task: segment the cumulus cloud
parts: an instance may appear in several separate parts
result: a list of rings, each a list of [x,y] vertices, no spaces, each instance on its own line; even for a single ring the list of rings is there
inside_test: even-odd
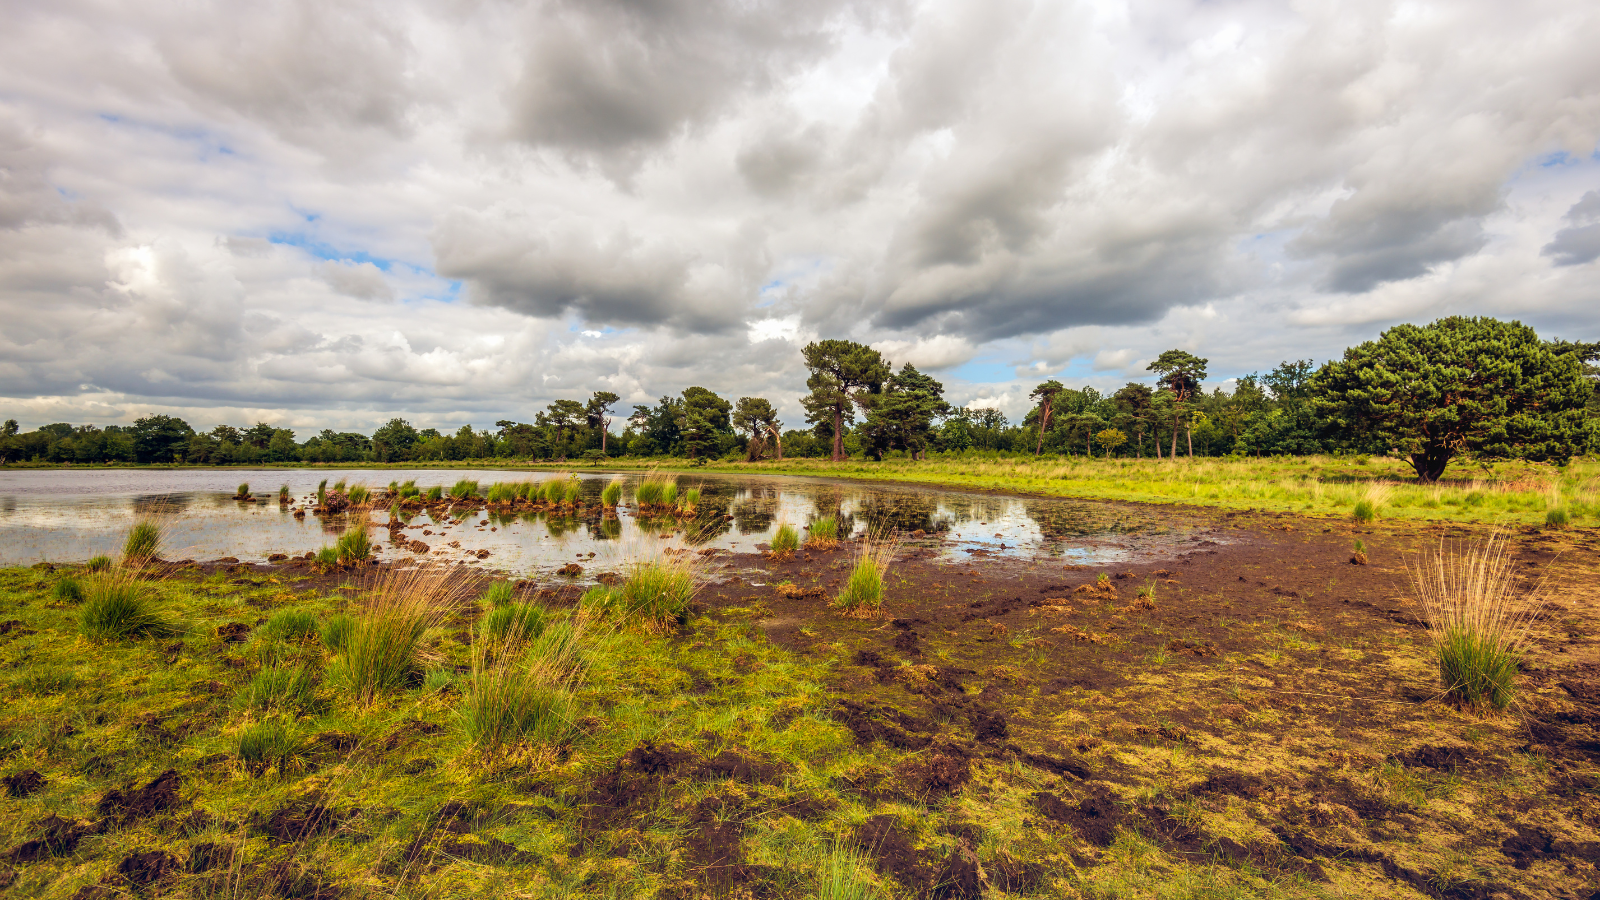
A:
[[[1325,359],[1397,322],[1457,313],[1515,316],[1549,333],[1592,340],[1600,211],[1600,13],[1582,4],[1366,0],[1337,4],[907,0],[890,4],[659,0],[542,0],[529,4],[273,0],[246,6],[213,0],[177,7],[66,0],[11,9],[0,47],[0,401],[22,418],[117,420],[164,409],[212,422],[257,415],[288,424],[371,428],[395,413],[442,426],[531,418],[548,401],[605,388],[641,404],[696,383],[730,396],[767,396],[796,424],[805,377],[798,346],[818,337],[848,337],[940,374],[953,402],[1025,413],[1027,392],[1046,377],[1113,390],[1161,351],[1177,346],[1210,358],[1218,381],[1294,358]]]

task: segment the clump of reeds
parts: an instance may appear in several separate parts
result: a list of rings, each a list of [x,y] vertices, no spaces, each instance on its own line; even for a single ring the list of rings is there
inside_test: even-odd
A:
[[[1357,521],[1368,523],[1375,520],[1394,492],[1394,486],[1386,482],[1370,482],[1364,489],[1362,494],[1353,507],[1353,516]]]
[[[312,560],[312,567],[320,572],[327,572],[339,565],[339,554],[336,548],[325,545],[317,550]]]
[[[101,554],[90,558],[84,565],[85,570],[89,572],[95,572],[104,571],[110,569],[112,564],[112,560],[109,556]]]
[[[132,575],[121,572],[106,572],[89,575],[81,581],[82,606],[80,612],[80,633],[93,640],[112,640],[145,636],[169,636],[181,632],[181,627],[167,615],[150,595],[147,585]]]
[[[320,480],[316,491],[317,501],[317,506],[322,507],[326,505],[326,500],[328,480],[325,478]]]
[[[366,606],[343,642],[343,652],[332,674],[358,702],[370,703],[382,695],[399,690],[418,672],[420,644],[424,631],[461,602],[467,573],[460,569],[428,566],[411,569],[385,571],[374,582]]]
[[[883,895],[871,880],[866,863],[847,846],[841,843],[833,846],[822,858],[817,875],[817,886],[815,897],[819,900],[876,900]]]
[[[614,511],[621,502],[623,491],[623,481],[619,478],[615,478],[603,488],[601,495],[601,506],[609,511]]]
[[[574,734],[574,687],[582,676],[581,647],[583,620],[551,622],[542,606],[531,604],[499,607],[487,616],[475,644],[470,684],[459,711],[461,727],[468,740],[485,755],[518,744],[554,745]]]
[[[248,482],[238,484],[235,499],[243,499],[250,496],[250,487]]]
[[[436,485],[429,488],[426,493],[426,499],[429,501],[440,501],[443,497],[443,486]]]
[[[692,516],[696,513],[701,496],[701,490],[697,487],[692,487],[685,490],[682,497],[679,502],[679,512],[683,515],[688,516]]]
[[[675,479],[663,484],[661,494],[661,505],[669,508],[675,506],[679,493],[679,489]]]
[[[838,520],[833,516],[827,516],[815,520],[811,525],[806,543],[809,548],[821,551],[827,551],[835,549],[839,545],[838,534]]]
[[[580,608],[620,617],[642,625],[649,631],[663,631],[676,627],[687,621],[689,611],[700,582],[691,553],[678,556],[666,556],[632,563],[627,569],[627,579],[616,587],[596,586],[585,593],[580,601]]]
[[[352,506],[368,506],[372,502],[373,496],[371,491],[367,486],[358,484],[350,487],[346,493],[346,497]]]
[[[575,508],[579,506],[582,490],[582,482],[575,474],[562,480],[562,486],[563,494],[561,502],[563,506]]]
[[[67,576],[56,583],[53,587],[51,593],[52,599],[58,602],[77,602],[83,600],[83,591],[82,586],[78,579],[72,576]]]
[[[1546,513],[1545,522],[1546,527],[1558,529],[1565,528],[1571,523],[1571,516],[1566,507],[1557,507],[1548,510]]]
[[[373,547],[364,522],[351,528],[339,537],[335,547],[335,556],[338,565],[353,565],[363,563],[369,559]]]
[[[1134,609],[1149,611],[1156,608],[1155,599],[1155,581],[1148,581],[1137,590],[1135,598],[1130,605]]]
[[[514,590],[511,583],[504,581],[497,581],[492,583],[480,598],[482,603],[486,604],[492,608],[496,608],[508,605],[514,600]]]
[[[800,545],[799,531],[791,523],[780,523],[777,528],[770,542],[770,556],[776,560],[791,559]]]
[[[276,717],[246,726],[238,735],[237,752],[241,764],[251,775],[258,776],[272,769],[276,769],[280,775],[291,773],[299,768],[304,746],[299,734]]]
[[[122,559],[122,564],[129,568],[138,568],[148,564],[158,558],[161,549],[162,529],[159,523],[153,518],[146,518],[138,521],[132,526],[124,543]]]
[[[1512,700],[1521,647],[1544,602],[1537,592],[1519,589],[1514,562],[1501,533],[1495,532],[1482,541],[1458,545],[1442,541],[1438,549],[1407,564],[1428,624],[1446,694],[1463,705],[1504,709]]]
[[[398,492],[402,499],[409,499],[418,497],[422,494],[414,479],[410,479],[400,485]]]
[[[346,479],[340,478],[333,486],[333,490],[342,493],[346,491],[347,484],[346,483]]]
[[[287,504],[291,501],[290,486],[286,483],[280,485],[278,492],[278,502],[281,504]]]
[[[1349,562],[1354,565],[1367,565],[1366,544],[1357,538],[1354,542],[1352,555]]]
[[[459,479],[449,490],[449,496],[455,500],[467,500],[477,497],[479,486],[477,481],[468,479]]]
[[[636,489],[635,500],[642,511],[660,504],[664,482],[653,476],[648,476],[639,483]]]
[[[843,589],[834,602],[834,606],[848,616],[860,618],[871,618],[878,615],[884,599],[884,581],[889,567],[898,549],[898,543],[890,539],[864,539],[860,545],[856,561]]]
[[[503,504],[515,502],[517,498],[517,485],[508,483],[495,482],[485,491],[484,496],[486,502],[492,504]]]

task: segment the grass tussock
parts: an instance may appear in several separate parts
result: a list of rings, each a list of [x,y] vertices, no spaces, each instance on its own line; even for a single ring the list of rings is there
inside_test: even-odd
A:
[[[485,617],[474,647],[471,677],[458,713],[461,729],[468,742],[487,756],[517,745],[555,746],[566,741],[575,733],[576,689],[583,676],[582,652],[584,619],[551,621],[547,610],[535,604],[520,604],[496,608]]]
[[[81,581],[82,606],[80,612],[79,632],[92,640],[116,640],[149,636],[154,637],[169,636],[181,633],[182,627],[168,615],[152,595],[149,585],[134,576],[124,573],[108,572],[90,575]]]
[[[601,506],[607,509],[614,509],[620,504],[623,494],[623,481],[619,478],[614,478],[604,487],[601,493]]]
[[[90,558],[84,565],[85,571],[90,572],[97,572],[109,570],[112,565],[112,561],[110,557],[102,554]]]
[[[363,521],[348,530],[339,538],[334,549],[336,560],[339,565],[353,565],[366,562],[371,556],[373,546]]]
[[[145,518],[136,522],[131,528],[124,542],[122,562],[125,567],[139,568],[159,558],[162,547],[163,528],[155,518]]]
[[[83,601],[83,589],[79,580],[72,576],[67,576],[56,583],[51,589],[51,599],[57,602],[70,603]]]
[[[692,554],[681,554],[635,562],[628,566],[626,581],[616,587],[596,586],[585,593],[580,603],[580,608],[642,625],[648,631],[660,632],[674,629],[687,621],[690,608],[701,581]]]
[[[1514,561],[1502,534],[1497,532],[1482,540],[1458,544],[1443,541],[1438,548],[1407,564],[1429,628],[1445,693],[1464,706],[1504,709],[1512,702],[1521,648],[1544,603],[1538,591],[1525,591],[1518,585]]]
[[[356,627],[357,623],[356,619],[348,614],[338,613],[331,616],[319,629],[319,637],[323,645],[331,652],[338,653],[343,652],[347,645],[350,636]]]
[[[382,696],[398,691],[420,673],[419,651],[424,632],[463,601],[467,574],[458,569],[439,567],[423,567],[383,572],[374,580],[366,607],[344,639],[342,653],[332,674],[358,703],[370,704]]]
[[[855,563],[843,589],[834,602],[834,606],[847,616],[872,619],[879,614],[885,597],[885,579],[890,565],[898,550],[898,542],[888,539],[866,539],[861,542]]]
[[[498,608],[510,604],[514,599],[514,589],[511,583],[506,581],[494,581],[485,591],[480,599],[481,603],[491,608]]]
[[[249,482],[238,484],[235,497],[240,498],[245,498],[251,495]]]
[[[478,495],[479,485],[477,481],[468,479],[461,479],[451,486],[448,492],[450,498],[459,501],[473,499]]]
[[[280,775],[292,774],[300,769],[303,762],[304,742],[296,730],[276,717],[248,725],[240,731],[237,737],[237,756],[242,767],[252,776],[261,776],[274,769]]]
[[[800,546],[800,538],[799,531],[790,523],[780,523],[777,528],[769,544],[771,555],[775,558],[790,558]]]
[[[301,642],[318,635],[319,629],[316,616],[308,610],[289,609],[275,612],[262,627],[261,631],[268,636],[287,642]]]
[[[306,665],[288,667],[275,665],[266,667],[257,672],[235,698],[235,703],[240,709],[259,711],[272,711],[295,714],[311,711],[317,704],[318,673],[314,667]]]
[[[837,517],[832,516],[827,516],[816,519],[811,525],[806,544],[813,549],[821,551],[835,550],[839,544],[839,529]]]

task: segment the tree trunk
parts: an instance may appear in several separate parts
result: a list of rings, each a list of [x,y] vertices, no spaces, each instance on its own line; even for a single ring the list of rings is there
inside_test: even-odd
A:
[[[1424,483],[1433,483],[1442,475],[1454,454],[1447,448],[1429,444],[1419,453],[1413,453],[1410,457],[1410,461],[1420,481]]]
[[[759,431],[753,431],[750,439],[747,445],[747,462],[752,462],[757,460],[761,451],[763,442]]]
[[[607,441],[609,425],[609,420],[603,419],[601,424],[602,430],[602,452],[605,456],[607,449]]]
[[[776,456],[775,457],[777,461],[782,461],[783,457],[783,453],[781,441],[781,435],[776,428],[772,426],[768,426],[768,430],[772,437],[774,442]]]
[[[1169,458],[1175,459],[1178,439],[1178,429],[1179,415],[1175,411],[1172,428],[1172,440]]]
[[[1192,459],[1193,455],[1192,440],[1192,429],[1186,424],[1185,429],[1185,433],[1188,450],[1188,457]]]
[[[842,411],[836,406],[834,410],[833,421],[834,428],[832,450],[832,461],[836,462],[844,460],[842,444]]]
[[[1042,451],[1042,441],[1048,426],[1051,410],[1051,406],[1048,395],[1045,400],[1041,405],[1040,425],[1038,439],[1036,446],[1036,456],[1040,455]]]

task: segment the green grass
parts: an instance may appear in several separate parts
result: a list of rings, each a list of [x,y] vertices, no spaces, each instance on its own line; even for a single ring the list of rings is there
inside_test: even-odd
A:
[[[698,579],[692,563],[682,557],[637,562],[629,566],[626,581],[615,587],[595,586],[583,595],[579,605],[603,615],[615,616],[641,625],[650,630],[670,629],[686,621],[690,605],[698,589]]]
[[[153,519],[144,519],[135,523],[131,528],[124,542],[123,553],[123,565],[136,568],[158,557],[162,548],[162,527]]]
[[[78,579],[72,576],[67,576],[56,583],[51,590],[51,598],[56,601],[65,603],[82,601],[84,597],[82,585]]]
[[[1352,515],[1358,522],[1369,523],[1375,520],[1377,516],[1376,508],[1372,501],[1365,499],[1361,499],[1356,502],[1352,511]]]
[[[620,504],[623,493],[623,482],[619,479],[613,479],[603,489],[601,495],[601,503],[604,508],[615,508]]]
[[[280,485],[278,492],[278,497],[280,502],[287,502],[291,495],[290,487],[286,482]]]
[[[799,531],[790,523],[781,523],[777,528],[769,544],[772,554],[791,554],[800,547],[800,538]]]
[[[306,665],[283,667],[275,665],[261,668],[236,696],[235,703],[239,708],[256,711],[273,711],[296,714],[313,710],[317,704],[318,673],[313,667]]]
[[[112,559],[106,555],[96,555],[88,560],[85,564],[85,571],[92,572],[97,572],[109,570],[113,563]]]
[[[250,487],[249,483],[242,483],[237,486],[236,497],[245,497],[250,495]]]
[[[1557,507],[1547,511],[1545,518],[1545,526],[1558,529],[1568,527],[1571,523],[1572,517],[1569,511],[1563,507]]]
[[[697,509],[701,496],[701,490],[697,487],[692,487],[685,490],[681,499],[680,506],[684,511],[692,513]]]
[[[335,547],[335,555],[339,565],[349,565],[367,561],[371,554],[373,546],[364,523],[357,523],[339,537]]]
[[[808,534],[807,543],[816,545],[820,549],[831,549],[838,544],[838,519],[833,516],[824,516],[812,522]]]
[[[246,772],[254,776],[259,776],[275,769],[279,775],[288,775],[299,771],[302,766],[303,742],[297,731],[276,717],[245,726],[238,734],[236,740],[236,755]]]
[[[1500,710],[1510,705],[1515,695],[1515,677],[1529,629],[1544,605],[1536,587],[1529,588],[1520,583],[1516,564],[1501,533],[1496,532],[1481,540],[1462,543],[1441,542],[1438,549],[1408,564],[1415,591],[1425,615],[1436,656],[1440,679],[1447,695],[1463,705]]]
[[[323,546],[317,550],[312,561],[313,567],[320,571],[326,571],[339,565],[339,552],[335,547]]]
[[[636,487],[635,500],[641,508],[654,506],[660,504],[665,483],[653,477],[647,477]]]
[[[885,598],[885,577],[897,547],[888,541],[862,541],[858,555],[844,586],[834,602],[834,606],[849,615],[860,616],[873,616],[880,610]]]
[[[510,581],[494,581],[486,590],[480,599],[481,602],[493,608],[503,607],[511,603],[514,599],[514,589]]]
[[[311,610],[297,609],[275,611],[261,628],[261,632],[279,640],[294,642],[318,635],[319,631],[317,618]]]
[[[442,499],[444,490],[442,486],[436,485],[429,488],[426,493],[426,499],[429,501],[438,501]]]
[[[513,644],[535,640],[544,633],[549,617],[548,611],[539,604],[511,604],[498,606],[491,610],[483,621],[485,636],[490,640]]]
[[[181,626],[168,615],[153,596],[149,586],[136,578],[118,573],[98,573],[82,579],[82,604],[79,621],[79,630],[86,638],[103,641],[143,637],[170,636],[181,632]]]
[[[331,616],[322,625],[319,630],[319,637],[323,645],[331,651],[336,652],[343,652],[347,645],[350,636],[356,628],[357,620],[353,617],[344,613],[338,613]]]
[[[461,479],[451,486],[448,493],[452,500],[466,500],[475,498],[479,490],[478,481],[467,479]]]

